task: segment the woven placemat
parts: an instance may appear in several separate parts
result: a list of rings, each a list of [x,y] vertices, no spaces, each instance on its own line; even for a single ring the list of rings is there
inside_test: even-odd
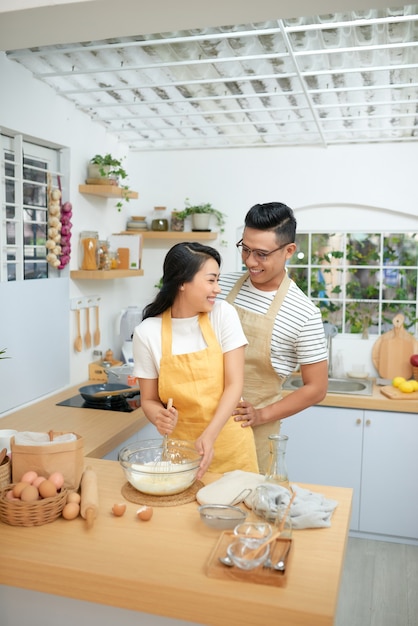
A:
[[[130,483],[126,482],[123,486],[121,490],[122,495],[129,501],[138,504],[153,506],[174,506],[184,504],[195,501],[197,492],[205,485],[201,481],[197,480],[186,490],[180,493],[166,496],[156,496],[140,492],[133,487]]]

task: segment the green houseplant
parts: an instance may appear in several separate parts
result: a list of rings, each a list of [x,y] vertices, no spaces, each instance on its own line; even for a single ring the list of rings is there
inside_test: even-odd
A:
[[[219,225],[220,233],[224,233],[225,219],[225,214],[220,211],[216,209],[209,203],[194,205],[191,204],[188,198],[186,198],[185,203],[185,208],[181,211],[176,212],[176,217],[181,220],[183,220],[194,215],[207,214],[210,216],[212,215],[215,217],[217,226]]]
[[[4,357],[6,350],[7,349],[4,349],[0,350],[0,359],[6,359],[11,357],[5,356]]]
[[[129,185],[119,185],[119,181],[125,179],[129,176],[123,166],[122,159],[116,158],[109,153],[103,155],[97,154],[90,159],[88,175],[90,180],[101,179],[107,179],[109,183],[118,185],[122,190],[122,194],[124,202],[129,202]],[[120,200],[116,205],[116,206],[120,212],[123,204]]]

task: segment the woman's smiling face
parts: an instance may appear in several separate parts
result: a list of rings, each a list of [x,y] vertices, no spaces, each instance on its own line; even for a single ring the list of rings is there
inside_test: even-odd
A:
[[[218,263],[212,258],[208,258],[195,275],[192,281],[184,283],[180,288],[175,300],[173,307],[173,311],[174,317],[192,317],[200,313],[211,311],[214,305],[217,296],[221,291],[219,284],[220,269]]]

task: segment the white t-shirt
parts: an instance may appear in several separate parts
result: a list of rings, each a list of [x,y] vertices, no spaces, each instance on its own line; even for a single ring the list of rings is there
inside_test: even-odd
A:
[[[161,317],[149,317],[136,327],[133,336],[133,350],[134,364],[133,375],[140,378],[155,379],[159,376],[161,354]],[[209,314],[209,318],[222,351],[224,353],[248,344],[235,308],[227,302],[217,300],[212,310]],[[184,354],[203,350],[206,346],[198,321],[198,315],[190,318],[172,318],[172,331],[173,335],[172,350],[173,354]]]
[[[320,311],[292,280],[290,286],[275,320],[272,336],[270,357],[272,365],[278,375],[287,376],[291,374],[298,364],[312,364],[328,359],[325,335]],[[277,291],[268,292],[262,291],[253,286],[249,277],[240,289],[234,304],[245,309],[261,315],[266,313]],[[243,276],[241,272],[226,274],[221,274],[219,282],[223,292],[217,298],[226,298],[238,279]]]

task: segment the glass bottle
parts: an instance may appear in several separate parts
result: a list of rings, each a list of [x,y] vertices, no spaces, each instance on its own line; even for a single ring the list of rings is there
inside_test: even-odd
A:
[[[266,482],[278,484],[288,489],[290,485],[289,480],[285,456],[288,439],[288,435],[281,435],[273,434],[268,436],[270,448],[270,455],[269,466],[266,475]]]
[[[168,221],[166,217],[166,207],[154,207],[154,210],[151,216],[151,231],[168,231]]]

